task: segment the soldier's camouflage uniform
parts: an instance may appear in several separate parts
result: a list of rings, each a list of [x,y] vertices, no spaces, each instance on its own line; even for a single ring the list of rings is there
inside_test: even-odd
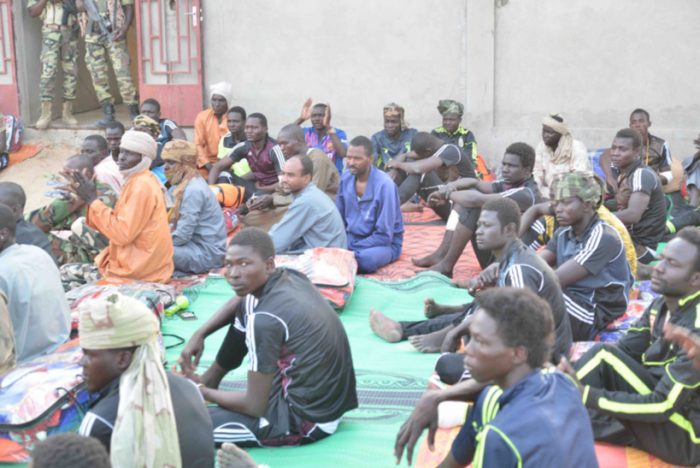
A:
[[[73,101],[76,97],[78,45],[79,29],[75,15],[69,15],[67,25],[61,26],[63,14],[63,5],[62,0],[48,0],[41,14],[42,26],[42,47],[40,59],[42,63],[42,68],[40,80],[40,101],[52,101],[54,97],[56,84],[56,76],[60,64],[63,74],[63,101]],[[29,0],[28,8],[34,6],[39,0]]]
[[[100,32],[99,26],[93,23],[92,30],[85,31],[85,44],[86,48],[85,57],[86,65],[90,73],[98,101],[102,104],[109,103],[113,104],[114,100],[110,91],[107,57],[109,56],[117,81],[118,87],[123,100],[126,105],[138,104],[137,92],[132,79],[130,69],[130,59],[125,38],[119,41],[114,42]],[[105,18],[110,16],[109,7],[112,1],[104,0],[95,0],[96,5]],[[133,5],[133,0],[120,0],[119,10],[124,5]],[[113,19],[111,24],[117,24],[117,20]],[[124,16],[121,14],[120,19]]]
[[[97,231],[85,225],[84,218],[88,209],[83,202],[72,197],[70,200],[56,199],[49,204],[30,213],[27,219],[47,234],[50,240],[53,254],[60,265],[68,263],[92,263],[96,255],[108,245],[108,239]],[[96,183],[98,199],[110,207],[114,207],[117,200],[117,195],[109,185],[98,182]],[[55,235],[51,231],[71,231],[68,236]]]

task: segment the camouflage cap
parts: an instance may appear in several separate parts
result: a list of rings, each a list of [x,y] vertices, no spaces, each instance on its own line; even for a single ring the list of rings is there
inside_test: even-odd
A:
[[[550,186],[550,200],[557,201],[572,197],[578,197],[584,202],[591,202],[595,208],[600,202],[602,194],[602,187],[600,181],[592,171],[574,171],[558,174],[555,176]]]

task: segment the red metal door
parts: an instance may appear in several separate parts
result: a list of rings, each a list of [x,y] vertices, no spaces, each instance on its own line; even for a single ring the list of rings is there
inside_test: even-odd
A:
[[[139,77],[139,92],[141,101],[147,98],[155,98],[161,103],[161,116],[174,120],[180,125],[192,126],[197,113],[202,110],[202,65],[200,24],[202,19],[200,5],[200,0],[139,0],[136,7]]]
[[[13,115],[19,117],[19,96],[16,77],[16,68],[14,50],[14,38],[11,5],[11,0],[0,0],[0,112]]]

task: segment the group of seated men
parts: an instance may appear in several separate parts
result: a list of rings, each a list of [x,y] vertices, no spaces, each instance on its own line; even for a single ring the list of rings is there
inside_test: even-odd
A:
[[[129,457],[177,466],[211,466],[213,453],[200,448],[232,442],[242,446],[308,443],[334,434],[344,413],[358,406],[348,338],[335,313],[305,276],[274,266],[274,254],[299,253],[314,247],[340,247],[354,251],[359,273],[371,273],[400,257],[404,235],[402,212],[422,202],[447,222],[442,243],[435,252],[413,263],[450,275],[469,241],[483,269],[477,278],[457,280],[457,285],[479,293],[475,302],[454,309],[426,300],[427,321],[395,322],[377,310],[370,313],[371,328],[388,342],[409,339],[420,351],[457,351],[463,337],[470,336],[463,359],[444,358],[454,366],[443,376],[456,384],[451,390],[426,393],[397,438],[397,456],[416,442],[417,434],[431,425],[437,403],[446,399],[470,399],[476,404],[443,466],[463,466],[479,458],[509,465],[523,459],[544,461],[566,455],[579,464],[594,464],[592,438],[639,447],[673,463],[700,463],[695,441],[695,391],[700,375],[687,356],[662,338],[666,321],[696,331],[695,303],[700,291],[700,230],[683,228],[659,256],[657,244],[674,232],[667,227],[665,189],[673,178],[667,144],[649,133],[649,113],[636,109],[603,156],[611,161],[606,184],[593,174],[584,146],[573,139],[561,115],[546,115],[537,151],[525,143],[512,143],[505,151],[498,180],[493,181],[477,155],[475,135],[460,125],[464,106],[452,100],[439,101],[442,126],[429,133],[406,128],[403,108],[393,103],[384,107],[384,129],[369,138],[357,135],[348,142],[344,131],[332,127],[330,105],[305,102],[300,116],[271,139],[265,115],[233,106],[230,83],[218,83],[211,88],[211,108],[197,115],[193,144],[173,121],[161,118],[158,101],[146,100],[130,131],[115,121],[102,134],[86,137],[78,154],[65,161],[59,195],[51,204],[24,215],[26,196],[19,184],[0,182],[0,323],[12,323],[0,335],[0,371],[52,351],[69,337],[69,311],[63,290],[96,280],[168,282],[173,276],[207,272],[223,267],[236,295],[196,332],[183,351],[179,366],[187,380],[163,371],[156,347],[157,324],[146,310],[122,296],[81,304],[80,334],[87,385],[100,395],[83,422],[80,433],[100,439],[116,463]],[[625,312],[637,263],[660,296],[618,346],[594,346],[571,368],[567,360],[572,341],[589,341]],[[281,219],[268,230],[243,229],[226,248],[226,229],[221,208],[210,185],[234,185],[241,198],[239,213],[286,207]],[[531,434],[546,421],[533,417],[525,426],[514,423],[521,412],[538,413],[525,397],[544,390],[562,399],[543,401],[563,409],[544,436],[560,435],[548,453]],[[230,324],[228,333],[214,364],[200,377],[195,373],[206,336]],[[246,392],[218,390],[225,373],[240,366],[246,353],[251,355]],[[585,413],[574,391],[579,386],[593,423],[565,424]],[[497,401],[502,409],[487,419],[478,409]],[[545,370],[548,362],[571,375],[574,382]],[[155,434],[135,432],[133,426],[152,423]],[[147,381],[158,383],[151,394],[137,387]],[[214,405],[206,413],[196,401],[203,398]],[[120,404],[120,392],[128,392],[130,404]],[[660,161],[656,168],[648,164],[651,155]],[[567,454],[569,444],[581,447]],[[299,127],[310,118],[312,127]]]

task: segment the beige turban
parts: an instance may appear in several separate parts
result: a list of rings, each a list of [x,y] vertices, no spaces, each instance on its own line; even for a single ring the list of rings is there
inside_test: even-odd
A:
[[[558,114],[549,114],[543,118],[542,123],[543,125],[551,128],[556,132],[562,135],[555,150],[551,156],[551,162],[555,164],[563,164],[567,163],[571,160],[573,153],[573,138],[571,135],[567,125],[562,116]]]
[[[175,418],[167,376],[163,366],[163,356],[158,341],[160,324],[154,314],[140,301],[114,292],[108,296],[84,300],[77,308],[80,317],[79,334],[82,348],[90,350],[116,349],[136,346],[130,366],[120,375],[119,388],[119,401],[117,417],[111,438],[111,465],[116,468],[139,466],[158,467],[181,467],[181,456]]]
[[[196,148],[194,144],[184,140],[172,140],[164,146],[161,156],[164,161],[173,161],[181,164],[171,167],[167,165],[164,172],[168,181],[174,188],[172,194],[174,200],[174,204],[168,215],[170,222],[176,224],[180,216],[180,209],[184,196],[185,190],[190,182],[200,176],[196,166],[197,160]]]
[[[160,157],[164,160],[171,160],[182,164],[196,167],[197,159],[197,153],[196,146],[192,143],[185,140],[176,140],[178,139],[167,142],[164,146]]]
[[[222,96],[226,99],[228,107],[232,107],[233,95],[233,87],[231,83],[225,81],[221,81],[210,86],[210,98],[215,94]]]
[[[121,140],[120,147],[121,148],[141,154],[144,158],[155,159],[157,152],[157,144],[153,137],[145,132],[133,130],[129,130],[124,133]]]
[[[549,114],[542,119],[542,124],[551,128],[556,132],[562,135],[565,135],[569,133],[568,127],[563,118],[560,114]],[[560,121],[555,118],[562,119]]]

